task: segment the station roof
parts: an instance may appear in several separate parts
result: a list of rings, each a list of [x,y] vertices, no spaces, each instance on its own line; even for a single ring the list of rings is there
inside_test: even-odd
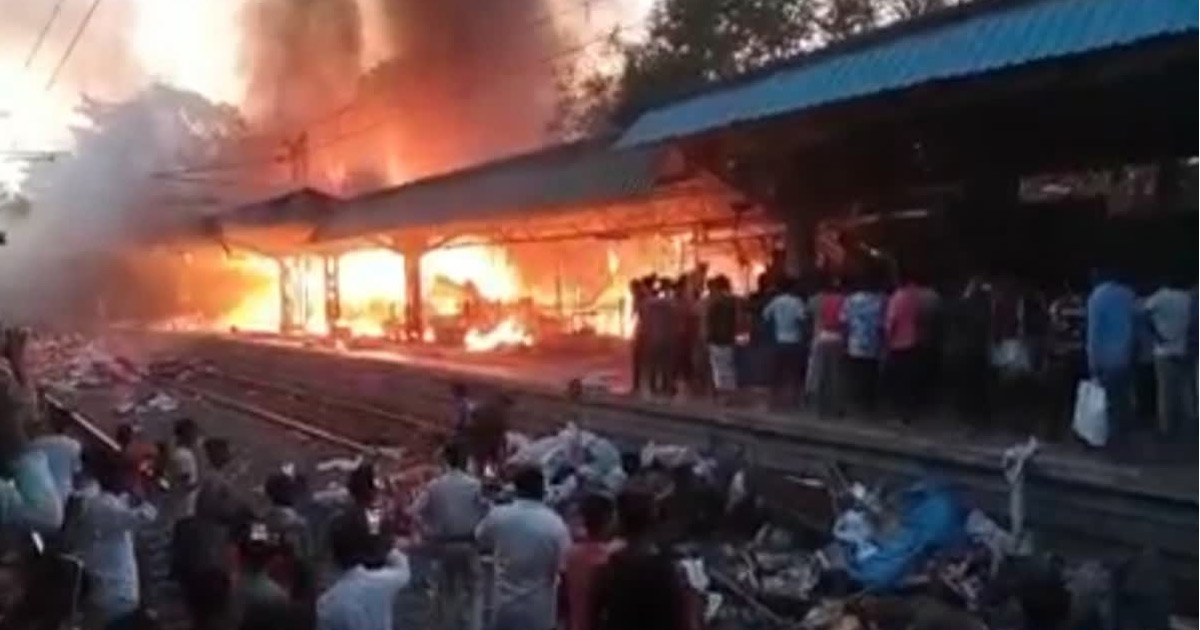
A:
[[[397,232],[465,222],[481,222],[518,214],[525,216],[549,211],[624,202],[651,194],[660,183],[682,169],[682,163],[667,159],[671,151],[653,146],[611,151],[605,144],[589,141],[569,144],[480,165],[370,193],[346,201],[319,223],[312,240],[316,243],[349,239],[380,232]]]
[[[305,187],[287,192],[272,197],[240,205],[234,208],[221,218],[224,223],[248,226],[261,225],[275,225],[291,222],[307,222],[321,217],[339,202],[339,198],[310,187]]]
[[[781,63],[747,77],[738,78],[643,113],[616,142],[616,147],[632,147],[708,132],[735,125],[941,81],[959,79],[1038,62],[1071,57],[1126,46],[1174,35],[1192,35],[1197,32],[1198,14],[1196,0],[981,0],[876,31]]]
[[[208,232],[216,232],[224,242],[266,251],[286,250],[297,247],[308,241],[314,226],[331,213],[343,200],[310,187],[305,187],[267,198],[238,206],[224,213],[209,218]]]

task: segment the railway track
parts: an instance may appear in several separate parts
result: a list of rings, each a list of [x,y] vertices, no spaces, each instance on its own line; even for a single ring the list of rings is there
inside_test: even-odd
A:
[[[449,382],[467,379],[475,390],[501,387],[518,399],[513,428],[533,433],[555,430],[568,420],[622,442],[656,441],[706,447],[716,444],[741,446],[759,467],[787,475],[804,474],[820,469],[822,463],[837,462],[852,478],[900,480],[932,474],[949,478],[965,490],[970,502],[997,516],[1007,514],[1009,488],[999,470],[999,458],[988,462],[956,457],[934,439],[906,451],[898,445],[862,443],[823,434],[818,427],[799,436],[757,423],[700,417],[668,408],[637,408],[627,403],[599,400],[580,405],[569,403],[560,393],[532,387],[516,387],[411,366],[286,348],[262,347],[224,341],[197,346],[192,354],[216,368],[181,384],[219,404],[261,407],[263,411],[291,417],[370,446],[397,445],[416,450],[431,448],[447,434],[450,415]],[[1132,487],[1119,479],[1107,484],[1101,471],[1081,479],[1058,474],[1059,462],[1037,460],[1026,488],[1027,512],[1033,528],[1053,547],[1113,557],[1149,546],[1162,550],[1174,574],[1194,591],[1197,572],[1197,509],[1195,499],[1163,487]]]
[[[140,414],[147,439],[168,441],[174,418],[190,416],[200,425],[203,435],[229,437],[234,449],[234,462],[227,474],[242,490],[262,501],[258,489],[267,475],[287,465],[309,475],[314,488],[327,488],[343,479],[345,471],[335,468],[322,470],[321,462],[358,455],[373,456],[388,445],[401,445],[404,456],[390,465],[407,469],[413,464],[420,469],[421,442],[412,439],[418,434],[396,435],[396,439],[367,443],[309,421],[318,416],[294,417],[283,412],[286,403],[289,414],[299,406],[281,391],[268,397],[257,394],[249,403],[244,391],[234,393],[235,381],[215,379],[191,390],[179,383],[180,409],[170,412],[150,411]],[[193,627],[183,606],[181,592],[169,572],[170,535],[168,523],[161,521],[137,534],[137,545],[144,601],[154,611],[163,630],[186,630]],[[112,392],[95,391],[89,396],[80,396],[72,400],[55,398],[49,403],[66,410],[86,440],[114,450],[117,446],[110,436],[117,423],[125,420],[110,414]],[[405,590],[398,606],[397,628],[428,627],[429,603],[427,590],[419,584],[417,588]],[[325,407],[318,421],[335,422],[335,411]],[[416,566],[424,566],[419,550],[411,558]],[[245,388],[244,381],[235,385]]]
[[[270,381],[241,374],[208,370],[189,375],[186,379],[164,382],[166,386],[205,398],[212,403],[260,418],[288,430],[295,431],[360,452],[374,451],[381,448],[432,449],[449,435],[448,427],[412,414],[388,409],[322,392],[313,388],[278,380]]]

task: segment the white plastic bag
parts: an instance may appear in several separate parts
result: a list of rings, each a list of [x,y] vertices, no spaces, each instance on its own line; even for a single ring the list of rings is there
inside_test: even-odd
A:
[[[1103,447],[1107,442],[1109,431],[1107,412],[1107,404],[1104,389],[1093,379],[1080,381],[1077,390],[1073,422],[1073,430],[1081,439],[1091,446],[1096,447]]]
[[[856,509],[848,509],[837,517],[833,529],[834,538],[844,544],[849,552],[859,561],[864,560],[878,552],[878,548],[872,540],[875,532],[874,527],[866,513]]]

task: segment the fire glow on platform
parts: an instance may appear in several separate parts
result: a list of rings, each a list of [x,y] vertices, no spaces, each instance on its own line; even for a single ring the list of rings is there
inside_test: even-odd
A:
[[[324,282],[318,259],[302,257],[287,259],[281,262],[262,256],[240,253],[226,261],[241,273],[259,279],[237,304],[217,322],[218,328],[249,332],[278,333],[281,328],[280,285],[280,265],[287,265],[299,279],[301,309],[304,332],[317,336],[332,332],[324,311]],[[451,316],[458,313],[469,292],[476,292],[483,301],[504,304],[512,303],[520,297],[518,276],[500,248],[483,246],[467,246],[430,252],[423,258],[421,273],[426,308],[435,316]],[[344,253],[338,260],[341,318],[333,324],[356,337],[383,337],[387,331],[387,324],[400,318],[406,289],[403,256],[387,249],[368,249]],[[533,344],[533,336],[515,316],[508,316],[491,328],[469,327],[464,338],[464,346],[470,351],[486,351],[505,346],[527,346]],[[426,339],[432,338],[432,331],[426,331]]]
[[[624,243],[559,244],[510,248],[494,245],[462,244],[428,252],[421,259],[421,285],[426,327],[421,338],[446,342],[439,327],[458,325],[462,347],[475,353],[501,348],[531,346],[544,334],[589,332],[600,336],[629,337],[632,333],[632,308],[627,291],[631,278],[654,271],[675,274],[685,267],[679,244],[667,239],[646,238]],[[279,260],[241,252],[227,258],[227,264],[256,279],[238,304],[212,325],[216,329],[249,332],[279,333],[281,329],[280,268],[285,265],[295,281],[299,326],[306,334],[323,335],[338,331],[360,338],[384,337],[401,326],[406,293],[403,255],[387,249],[362,249],[341,254],[338,259],[339,320],[326,322],[324,279],[320,259],[314,256],[289,257]]]
[[[380,248],[346,251],[336,256],[337,288],[335,297],[325,285],[326,260],[312,253],[273,258],[240,250],[207,259],[222,269],[223,287],[236,287],[231,304],[206,318],[193,308],[187,318],[174,318],[166,325],[205,330],[419,341],[459,347],[474,353],[539,345],[555,346],[564,336],[632,337],[633,307],[629,291],[630,280],[652,274],[675,278],[703,260],[710,277],[721,274],[731,278],[735,291],[746,292],[763,265],[756,255],[721,243],[694,242],[692,235],[648,235],[612,240],[588,239],[504,245],[482,243],[479,236],[467,236],[424,254],[420,262],[421,328],[407,326],[405,257],[393,250]],[[283,289],[281,282],[285,276],[292,318],[285,326],[282,315]],[[330,309],[326,300],[336,297],[336,308]],[[194,291],[207,285],[187,284]],[[337,314],[335,321],[327,321],[330,312]]]

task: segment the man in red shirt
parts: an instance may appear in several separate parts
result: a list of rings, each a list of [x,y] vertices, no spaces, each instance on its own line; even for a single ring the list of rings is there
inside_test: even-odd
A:
[[[921,290],[910,277],[904,276],[901,283],[888,300],[885,318],[885,336],[887,347],[887,380],[893,404],[903,423],[910,424],[919,399],[918,386],[921,369],[918,344],[919,338],[918,332],[921,307]]]
[[[137,490],[145,494],[150,488],[150,484],[154,477],[154,463],[157,453],[154,446],[144,440],[139,427],[128,423],[122,423],[117,427],[115,437],[122,456],[127,461],[127,469],[135,474],[132,482]]]
[[[613,503],[609,498],[599,495],[588,495],[581,503],[580,510],[587,538],[573,544],[566,557],[563,586],[566,592],[565,618],[567,630],[591,630],[590,619],[593,603],[591,594],[597,577],[608,561],[610,554],[621,545],[611,539],[614,511]]]

